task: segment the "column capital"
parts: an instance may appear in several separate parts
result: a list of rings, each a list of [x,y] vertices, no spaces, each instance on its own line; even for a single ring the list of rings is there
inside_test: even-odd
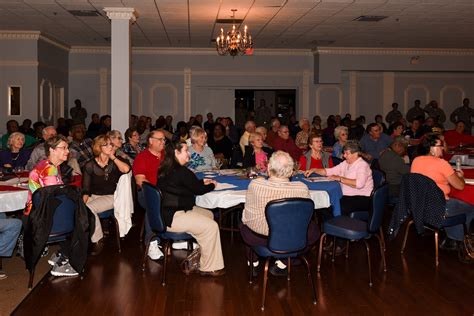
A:
[[[133,22],[136,20],[137,16],[136,12],[134,8],[118,7],[105,7],[103,10],[105,11],[109,19],[114,20],[130,20]]]

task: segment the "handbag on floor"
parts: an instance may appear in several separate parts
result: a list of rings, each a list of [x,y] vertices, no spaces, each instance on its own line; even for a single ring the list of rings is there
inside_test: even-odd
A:
[[[458,250],[458,253],[460,261],[464,263],[474,263],[474,234],[467,233],[464,238],[464,241],[460,243]]]
[[[201,253],[200,248],[196,248],[198,249],[195,249],[181,262],[180,267],[181,265],[181,270],[187,275],[191,274],[199,271]]]

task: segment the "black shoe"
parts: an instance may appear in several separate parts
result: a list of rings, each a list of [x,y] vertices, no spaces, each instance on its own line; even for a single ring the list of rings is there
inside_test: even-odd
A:
[[[102,251],[104,246],[104,244],[102,240],[100,240],[96,243],[93,243],[91,247],[91,250],[90,254],[91,256],[95,256],[99,255]]]
[[[457,251],[458,249],[458,241],[446,237],[441,243],[439,247],[441,249],[449,251]]]
[[[287,276],[287,268],[281,269],[275,264],[269,268],[270,275],[271,274],[277,277]]]

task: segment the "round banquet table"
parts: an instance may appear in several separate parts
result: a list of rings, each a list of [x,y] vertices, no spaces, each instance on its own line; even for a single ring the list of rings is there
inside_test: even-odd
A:
[[[472,205],[474,205],[474,185],[468,184],[466,184],[463,190],[458,190],[454,188],[451,188],[451,191],[449,195],[450,197],[458,199],[463,201]],[[465,179],[474,179],[474,169],[463,169]]]
[[[4,185],[0,185],[0,212],[7,212],[16,211],[24,208],[28,198],[28,189],[23,187],[19,187]]]
[[[216,189],[206,194],[196,197],[196,205],[200,207],[211,209],[216,208],[229,208],[237,205],[241,203],[245,203],[246,191],[251,180],[240,174],[228,174],[224,175],[213,172],[200,172],[195,174],[199,179],[206,178],[212,178],[218,182]],[[342,196],[342,191],[339,183],[335,181],[324,181],[324,178],[320,178],[322,181],[311,182],[306,180],[303,175],[299,174],[296,176],[292,177],[291,181],[301,181],[307,185],[310,191],[310,195],[315,205],[315,209],[322,208],[333,207],[333,213],[335,217],[341,214],[340,205],[340,199]],[[309,179],[318,178],[319,177],[313,177]]]

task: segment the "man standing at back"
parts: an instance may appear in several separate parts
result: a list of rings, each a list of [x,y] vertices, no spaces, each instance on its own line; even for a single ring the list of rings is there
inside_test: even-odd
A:
[[[474,109],[470,107],[469,108],[470,101],[467,97],[463,100],[463,104],[462,106],[455,109],[450,116],[450,121],[455,124],[459,121],[463,121],[465,125],[464,133],[470,135],[472,134],[472,124],[473,126],[472,118],[474,118]]]
[[[77,99],[74,101],[75,105],[76,106],[70,109],[70,113],[72,120],[76,123],[80,123],[85,125],[85,120],[87,117],[87,113],[86,109],[82,107],[81,101],[78,99]]]
[[[406,118],[408,122],[412,123],[414,119],[420,119],[424,120],[425,118],[425,114],[424,110],[420,107],[421,103],[418,99],[414,101],[414,106],[410,109],[408,111],[406,115]]]

